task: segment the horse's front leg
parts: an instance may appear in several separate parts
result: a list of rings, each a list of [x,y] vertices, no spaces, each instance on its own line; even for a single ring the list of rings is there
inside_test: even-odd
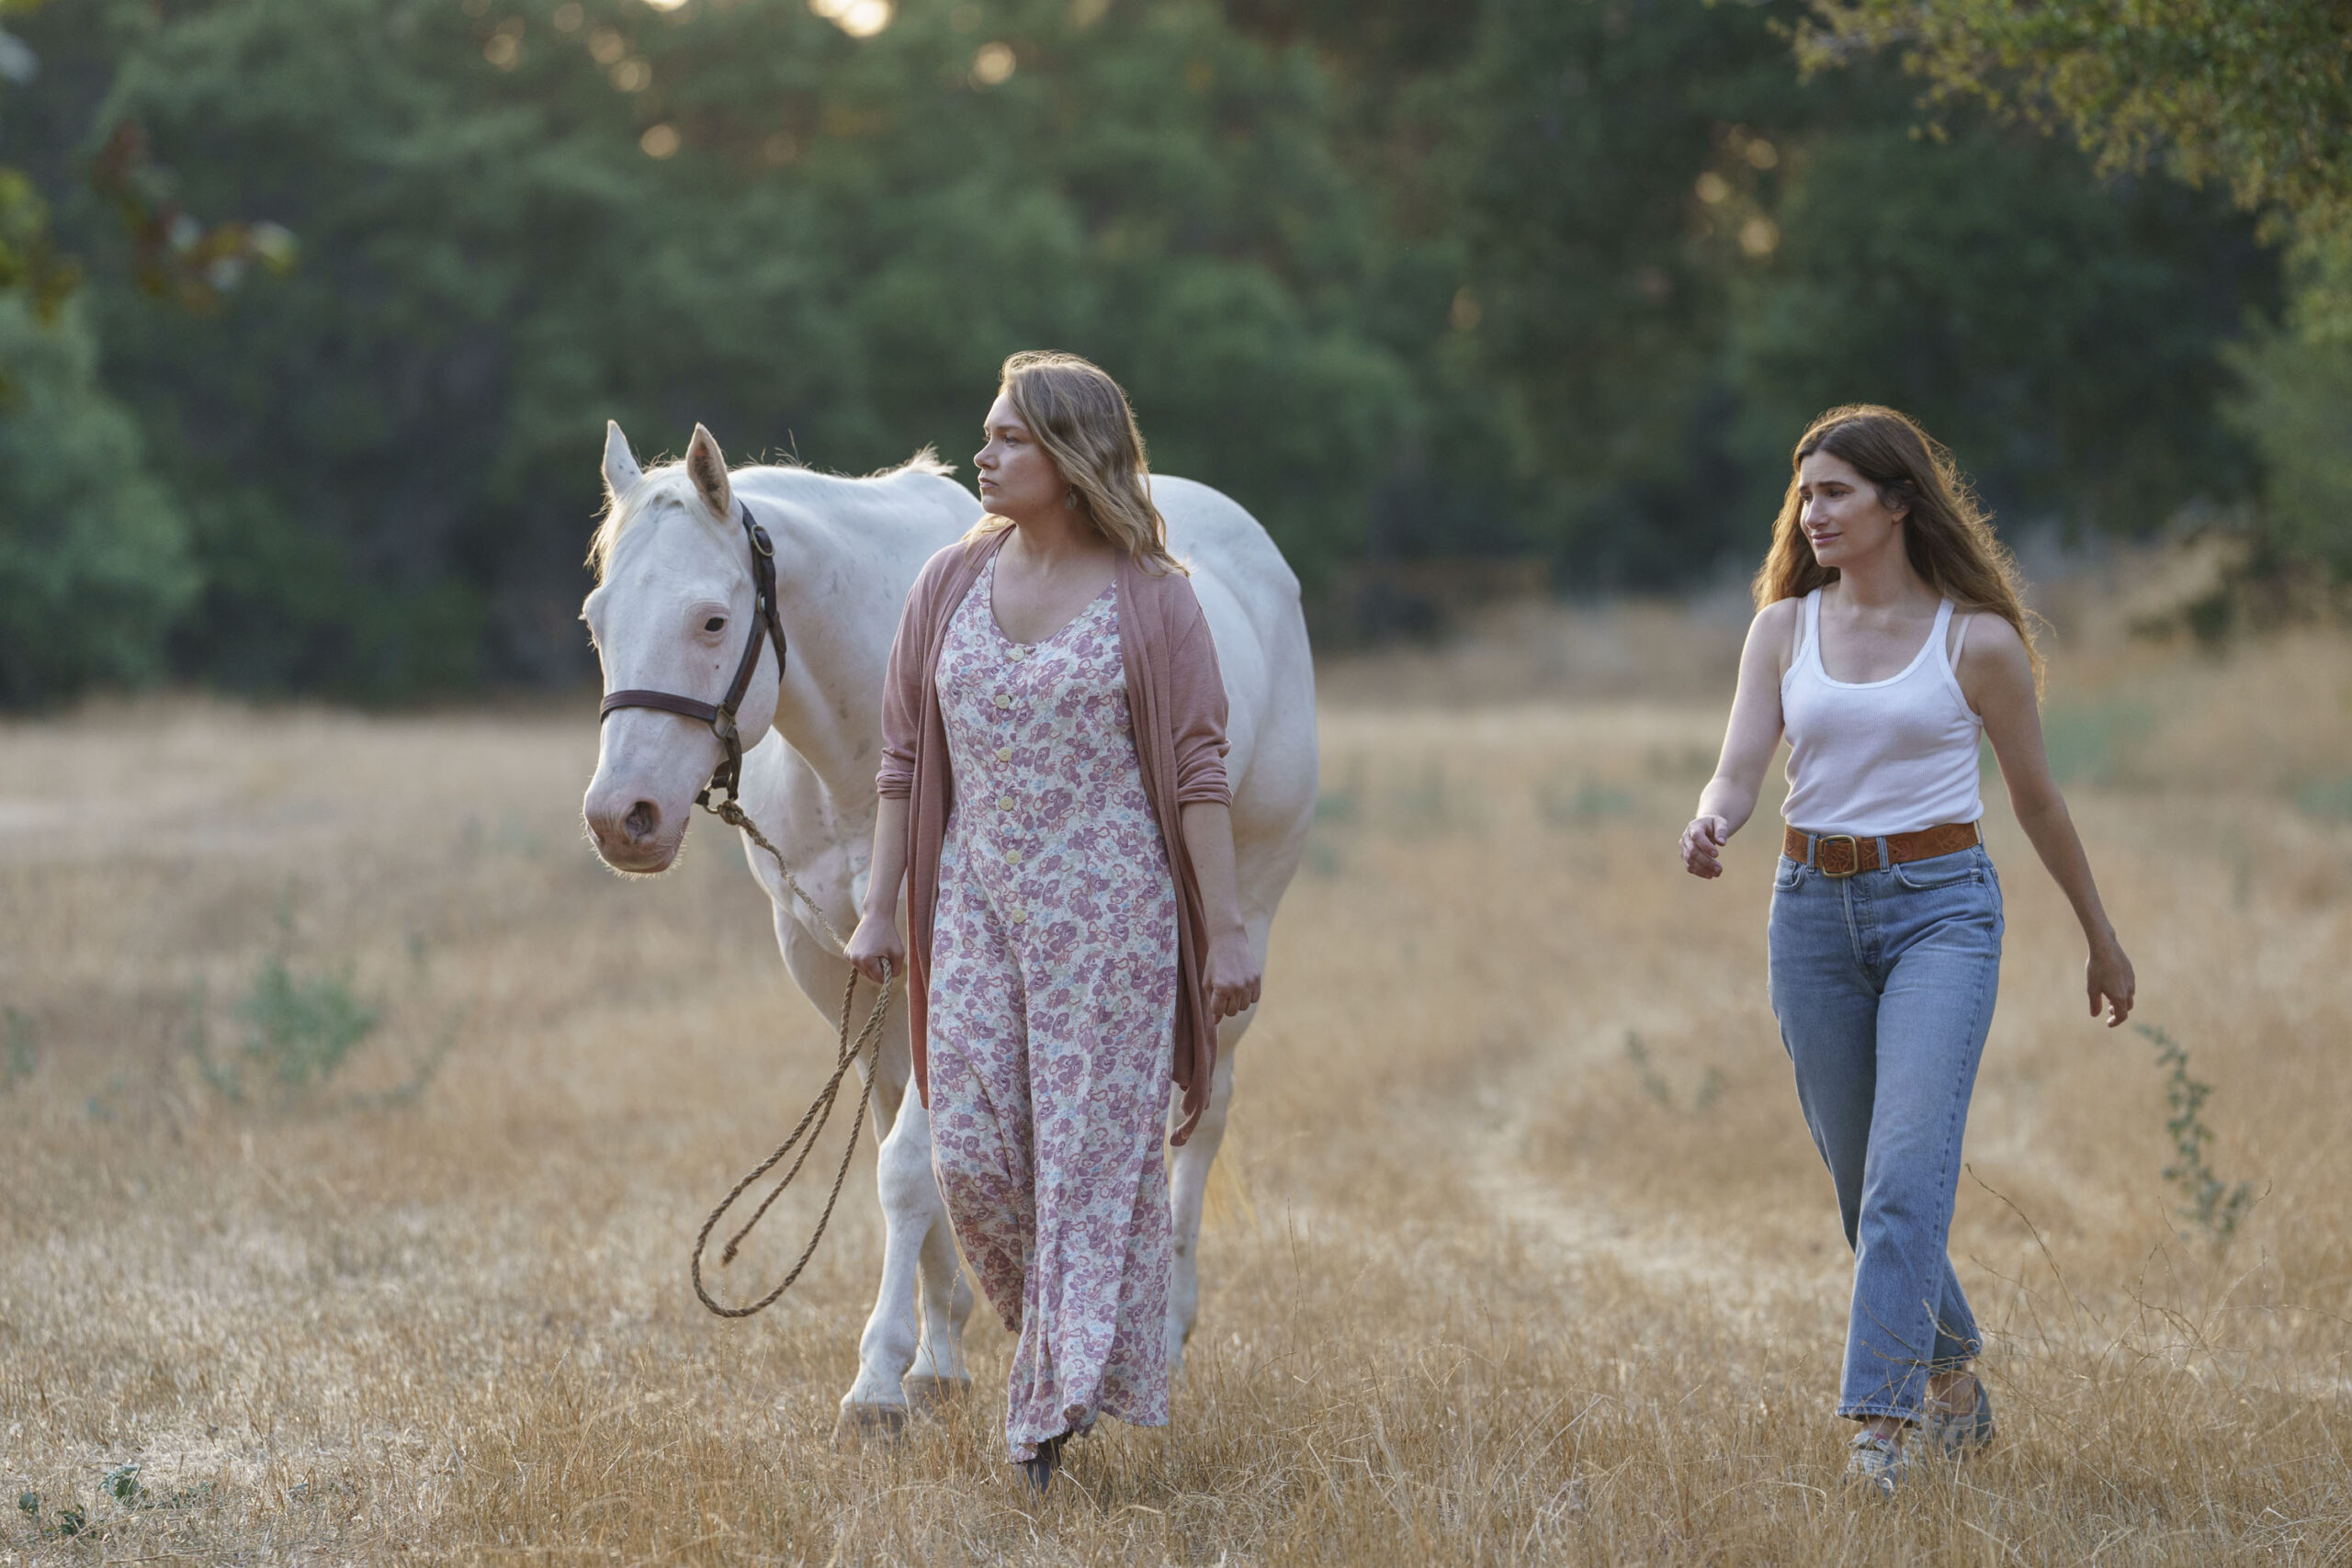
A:
[[[928,1112],[916,1096],[909,1094],[893,1135],[905,1148],[894,1152],[896,1190],[885,1186],[891,1225],[923,1226],[918,1257],[922,1339],[914,1362],[901,1382],[909,1409],[918,1412],[953,1403],[970,1391],[971,1377],[962,1354],[962,1335],[974,1303],[974,1291],[963,1267],[932,1163]]]
[[[885,1229],[883,1267],[874,1307],[860,1340],[858,1374],[842,1399],[834,1434],[837,1444],[895,1440],[903,1430],[911,1396],[923,1401],[937,1393],[939,1355],[929,1347],[918,1304],[918,1280],[929,1288],[934,1270],[925,1247],[934,1229],[945,1227],[944,1209],[933,1174],[928,1119],[920,1102],[899,1079],[899,1101],[877,1151],[876,1178]],[[896,1019],[881,1068],[887,1077],[907,1059],[903,1012]],[[960,1338],[948,1335],[946,1366],[961,1374]],[[919,1355],[924,1358],[924,1371],[909,1386]],[[933,1321],[944,1327],[945,1312]]]
[[[837,1444],[895,1439],[903,1430],[909,1407],[901,1382],[916,1359],[921,1336],[915,1288],[933,1210],[940,1206],[931,1172],[929,1128],[911,1095],[906,1008],[903,994],[891,1006],[876,1056],[857,1068],[869,1086],[877,1143],[876,1176],[885,1230],[883,1269],[876,1303],[860,1339],[858,1374],[842,1400],[834,1435]],[[787,967],[804,994],[828,1013],[838,1007],[851,971],[844,961],[798,922],[792,907],[778,896],[775,930]],[[852,998],[852,1030],[862,1025],[872,1002],[872,987],[862,982]]]
[[[1206,1184],[1225,1134],[1232,1095],[1234,1052],[1254,1012],[1224,1021],[1219,1029],[1218,1056],[1210,1100],[1192,1135],[1182,1146],[1171,1151],[1170,1174],[1173,1254],[1166,1333],[1170,1373],[1182,1371],[1184,1348],[1197,1316],[1199,1293],[1197,1252]],[[1172,1114],[1181,1122],[1181,1095],[1174,1098]]]

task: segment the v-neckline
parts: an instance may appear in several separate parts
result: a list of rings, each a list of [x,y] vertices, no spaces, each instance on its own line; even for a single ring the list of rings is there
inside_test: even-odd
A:
[[[986,617],[994,635],[1008,647],[1033,652],[1058,639],[1090,614],[1105,598],[1116,595],[1117,580],[1115,569],[1110,582],[1049,635],[1035,642],[1023,642],[1013,637],[1004,630],[994,608],[993,596],[995,569],[1001,552],[999,556],[992,556],[987,565],[983,586]]]

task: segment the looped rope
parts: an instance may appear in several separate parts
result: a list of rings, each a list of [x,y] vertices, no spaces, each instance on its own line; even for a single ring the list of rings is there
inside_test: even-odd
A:
[[[744,1192],[797,1148],[797,1157],[749,1218],[723,1246],[719,1267],[729,1267],[746,1237],[800,1172],[829,1120],[846,1076],[871,1049],[876,1053],[896,979],[886,958],[883,981],[870,1012],[853,1043],[850,1029],[859,972],[852,965],[837,1023],[837,1058],[834,1070],[797,1124],[772,1154],[739,1180],[704,1222],[696,1238],[690,1267],[694,1288],[704,1307],[726,1319],[750,1317],[775,1303],[797,1282],[828,1228],[865,1123],[872,1090],[873,1063],[864,1076],[854,1118],[826,1204],[805,1247],[785,1279],[764,1296],[744,1307],[724,1306],[709,1293],[703,1278],[703,1258],[712,1232]],[[774,859],[788,890],[808,911],[836,951],[844,953],[847,944],[818,903],[800,886],[781,854],[732,797],[705,808],[739,829]]]

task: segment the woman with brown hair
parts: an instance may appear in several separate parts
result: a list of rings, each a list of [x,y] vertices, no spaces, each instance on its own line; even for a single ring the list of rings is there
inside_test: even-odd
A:
[[[1864,1424],[1851,1442],[1848,1479],[1891,1494],[1923,1449],[1954,1457],[1984,1446],[1995,1433],[1989,1397],[1971,1369],[1982,1341],[1946,1252],[1968,1103],[1996,999],[2004,922],[1998,878],[1982,846],[1979,740],[1989,737],[2019,826],[2072,905],[2086,937],[2088,1010],[2118,1027],[2133,1007],[2134,974],[2103,910],[2080,840],[2048,767],[2037,709],[2041,668],[2013,565],[1943,449],[1896,411],[1868,405],[1830,410],[1796,444],[1791,480],[1754,592],[1757,603],[1721,759],[1679,844],[1687,871],[1704,879],[1721,876],[1720,851],[1754,812],[1765,770],[1785,731],[1791,745],[1783,840],[1770,920],[1770,994],[1812,1136],[1830,1170],[1856,1267],[1838,1413]]]
[[[1217,1022],[1257,1001],[1261,972],[1237,900],[1222,678],[1207,623],[1150,494],[1143,442],[1123,391],[1104,371],[1071,355],[1019,354],[1008,360],[976,460],[986,516],[964,540],[932,558],[909,595],[889,664],[872,874],[847,956],[872,978],[911,957],[910,1018],[916,1080],[931,1116],[936,1172],[960,1247],[1017,1343],[1008,1390],[1007,1447],[1039,1492],[1048,1486],[1063,1445],[1105,1413],[1141,1426],[1167,1424],[1170,1212],[1160,1140],[1171,1076],[1184,1090],[1183,1143],[1210,1096]],[[895,917],[903,882],[910,931],[902,941]]]

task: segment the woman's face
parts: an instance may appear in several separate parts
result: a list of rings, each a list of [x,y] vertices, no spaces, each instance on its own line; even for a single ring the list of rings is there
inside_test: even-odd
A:
[[[1053,462],[1020,418],[1008,397],[1001,392],[988,413],[984,428],[985,444],[975,456],[981,502],[989,512],[1018,523],[1062,505],[1068,488]]]
[[[1901,550],[1900,525],[1905,511],[1888,508],[1881,500],[1877,489],[1842,457],[1819,449],[1803,460],[1799,468],[1800,523],[1821,567],[1844,569],[1887,548]]]

